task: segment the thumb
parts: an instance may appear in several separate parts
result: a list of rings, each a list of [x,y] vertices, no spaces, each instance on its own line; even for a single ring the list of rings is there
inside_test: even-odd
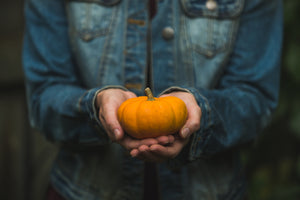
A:
[[[100,113],[100,120],[102,123],[110,139],[115,142],[119,141],[123,138],[124,134],[124,133],[123,129],[122,129],[117,117],[117,113],[115,109],[113,109],[107,108]]]
[[[114,128],[113,131],[113,133],[115,141],[119,141],[122,140],[124,134],[122,130],[123,129],[118,128]]]
[[[188,113],[188,118],[185,124],[181,129],[179,133],[180,136],[185,139],[186,138],[187,138],[193,133],[200,129],[201,114],[201,110],[200,107],[197,106],[197,108],[190,109]]]

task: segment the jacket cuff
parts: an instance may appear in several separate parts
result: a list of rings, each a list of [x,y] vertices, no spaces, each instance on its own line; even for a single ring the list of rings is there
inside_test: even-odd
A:
[[[201,117],[200,125],[200,129],[192,135],[191,139],[189,155],[188,159],[191,161],[196,160],[196,159],[205,157],[205,149],[207,142],[208,139],[210,135],[209,132],[209,128],[210,128],[212,124],[211,115],[211,108],[208,101],[206,97],[202,95],[200,91],[194,88],[188,88],[188,89],[194,96],[197,102],[201,109],[202,114]]]
[[[193,94],[192,93],[189,89],[177,86],[174,86],[170,87],[165,90],[158,95],[160,96],[164,94],[168,94],[174,92],[185,92],[189,93]]]
[[[208,130],[212,123],[211,120],[211,109],[208,101],[197,89],[190,87],[171,87],[161,93],[163,94],[167,94],[173,92],[181,91],[191,93],[195,98],[197,102],[197,103],[201,109],[202,114],[201,117],[200,128],[197,132],[193,133],[190,137],[189,142],[183,149],[177,157],[168,161],[168,165],[169,167],[174,169],[200,158],[205,158],[205,149],[209,135],[210,135]]]
[[[129,91],[124,87],[115,85],[110,85],[104,87],[94,88],[92,89],[87,91],[80,99],[78,103],[79,109],[80,111],[84,113],[88,113],[90,121],[92,124],[101,135],[102,137],[104,136],[108,138],[104,128],[98,116],[98,113],[99,109],[96,105],[97,95],[101,92],[108,89],[121,89],[125,91]]]

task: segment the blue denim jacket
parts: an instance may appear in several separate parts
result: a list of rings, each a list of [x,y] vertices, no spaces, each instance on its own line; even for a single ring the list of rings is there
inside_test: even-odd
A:
[[[160,193],[162,199],[241,199],[245,189],[243,175],[238,157],[239,146],[255,139],[269,121],[278,101],[280,62],[282,35],[282,4],[280,0],[209,0],[214,6],[207,6],[207,0],[159,0],[157,13],[152,23],[153,47],[153,89],[155,95],[180,90],[192,92],[202,110],[201,129],[191,136],[189,143],[177,157],[158,165]],[[145,0],[28,0],[25,5],[26,27],[24,40],[23,63],[26,81],[29,111],[31,124],[42,132],[49,140],[59,144],[61,149],[55,162],[51,174],[51,183],[66,199],[117,199],[141,199],[143,190],[143,162],[129,156],[127,152],[117,144],[110,142],[100,123],[94,103],[96,94],[103,89],[114,87],[128,89],[141,96],[145,83],[147,14]],[[167,26],[171,31],[167,36],[163,34]]]

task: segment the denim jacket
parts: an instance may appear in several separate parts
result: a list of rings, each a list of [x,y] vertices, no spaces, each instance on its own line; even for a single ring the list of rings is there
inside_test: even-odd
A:
[[[191,136],[189,142],[177,157],[166,162],[157,165],[161,199],[186,199],[190,200],[207,199],[241,199],[245,190],[245,184],[238,156],[240,146],[254,140],[270,120],[278,100],[281,46],[282,40],[282,1],[276,0],[158,0],[158,11],[152,22],[153,80],[153,90],[155,95],[181,90],[193,93],[202,111],[201,128]],[[123,148],[109,140],[100,123],[95,105],[95,94],[107,88],[120,88],[133,91],[138,95],[143,95],[142,91],[145,85],[146,43],[147,19],[146,0],[27,0],[25,4],[26,30],[24,38],[23,65],[26,82],[29,112],[31,124],[42,132],[46,138],[60,145],[60,150],[51,173],[51,183],[67,199],[93,199],[137,200],[142,198],[143,188],[143,162],[130,156]]]

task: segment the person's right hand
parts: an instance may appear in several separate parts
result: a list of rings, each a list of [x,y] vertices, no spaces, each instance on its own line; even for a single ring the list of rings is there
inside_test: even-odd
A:
[[[98,93],[96,101],[97,106],[99,109],[99,118],[110,139],[114,142],[118,143],[130,152],[134,149],[138,149],[142,145],[150,146],[156,144],[166,145],[174,142],[174,136],[170,135],[171,136],[163,136],[156,138],[150,138],[141,140],[139,139],[135,139],[125,134],[123,129],[119,123],[117,115],[117,111],[120,105],[127,99],[136,97],[136,95],[130,91],[126,91],[119,89],[107,89]]]
[[[179,98],[185,102],[187,108],[188,114],[187,121],[179,131],[177,134],[172,135],[174,139],[172,144],[166,145],[156,144],[149,146],[142,145],[138,149],[134,149],[130,152],[131,156],[136,157],[140,159],[145,161],[156,162],[163,162],[167,160],[175,158],[182,150],[188,143],[190,136],[194,133],[200,128],[200,124],[202,113],[201,109],[197,103],[195,97],[191,94],[186,92],[182,92],[178,91],[179,92],[174,92],[167,94],[162,95],[161,97],[168,96],[174,96]]]

